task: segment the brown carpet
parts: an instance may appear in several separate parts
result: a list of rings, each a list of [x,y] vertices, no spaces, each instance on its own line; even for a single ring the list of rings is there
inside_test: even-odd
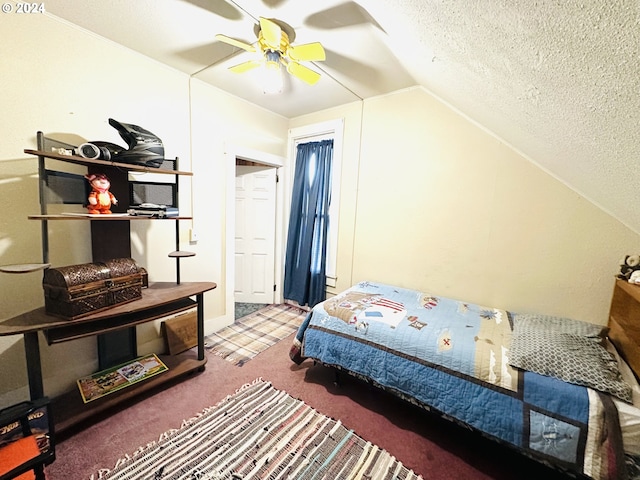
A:
[[[353,379],[347,377],[340,388],[333,385],[333,371],[306,361],[299,366],[290,361],[288,356],[292,335],[263,352],[240,368],[212,354],[208,354],[208,362],[205,371],[148,396],[81,429],[57,444],[57,460],[46,469],[49,480],[87,479],[102,468],[112,469],[117,458],[149,442],[157,441],[162,432],[179,427],[184,419],[232,394],[243,385],[261,377],[271,382],[274,387],[302,400],[323,414],[339,420],[358,435],[388,451],[406,466],[427,480],[500,479],[535,479],[558,480],[566,477],[503,447]]]

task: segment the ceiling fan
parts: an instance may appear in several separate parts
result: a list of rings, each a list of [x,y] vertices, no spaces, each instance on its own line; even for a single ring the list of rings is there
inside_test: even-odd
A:
[[[221,34],[215,35],[218,40],[243,49],[249,52],[259,52],[263,58],[247,61],[231,67],[230,70],[237,73],[242,73],[264,65],[266,73],[280,76],[280,89],[281,87],[281,77],[280,70],[283,65],[287,72],[310,85],[317,83],[321,75],[313,70],[299,63],[303,61],[323,61],[326,57],[324,49],[319,42],[309,43],[295,46],[290,44],[295,40],[295,32],[292,27],[279,20],[260,17],[259,22],[254,29],[257,39],[257,47]]]

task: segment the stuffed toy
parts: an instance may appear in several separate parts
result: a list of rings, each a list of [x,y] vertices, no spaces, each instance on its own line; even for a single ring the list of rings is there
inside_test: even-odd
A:
[[[628,255],[620,260],[620,273],[618,276],[618,278],[626,280],[631,283],[640,283],[640,255]]]
[[[107,176],[103,174],[91,174],[85,176],[91,185],[92,189],[88,197],[88,203],[87,208],[89,214],[111,214],[111,205],[117,205],[117,198],[109,191],[110,186],[110,182]]]

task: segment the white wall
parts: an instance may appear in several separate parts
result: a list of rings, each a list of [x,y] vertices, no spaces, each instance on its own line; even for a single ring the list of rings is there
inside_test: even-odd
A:
[[[415,88],[361,102],[362,116],[354,105],[293,119],[292,127],[324,121],[329,117],[344,118],[346,135],[341,192],[338,290],[358,281],[368,280],[384,282],[514,311],[563,315],[605,325],[619,258],[638,249],[639,236],[536,166],[513,149],[419,88]]]
[[[163,139],[166,157],[180,157],[180,170],[193,170],[194,176],[180,178],[180,213],[195,216],[193,227],[200,233],[197,244],[189,245],[190,221],[181,222],[181,249],[195,251],[196,257],[182,260],[182,280],[215,281],[219,288],[205,295],[205,328],[209,332],[232,320],[233,313],[225,310],[225,246],[226,172],[225,144],[232,143],[279,155],[285,155],[288,123],[286,119],[250,105],[136,53],[45,15],[7,15],[2,17],[0,36],[0,87],[2,92],[0,124],[0,264],[41,262],[40,222],[28,220],[27,215],[39,213],[36,158],[24,153],[25,148],[36,149],[35,134],[38,129],[50,136],[73,143],[84,140],[104,140],[124,145],[117,132],[106,122],[111,118],[142,126]],[[73,387],[76,379],[97,369],[95,338],[90,338],[49,346],[40,338],[45,392],[53,396]],[[174,224],[141,221],[132,223],[132,256],[148,270],[151,281],[173,280],[175,261],[166,257],[174,248]],[[23,344],[21,336],[0,337],[0,406],[28,399]],[[51,222],[51,261],[55,266],[91,261],[89,226],[85,222]],[[22,275],[0,274],[0,318],[4,319],[42,305],[41,272]],[[158,322],[138,327],[141,353],[159,348],[162,344]]]

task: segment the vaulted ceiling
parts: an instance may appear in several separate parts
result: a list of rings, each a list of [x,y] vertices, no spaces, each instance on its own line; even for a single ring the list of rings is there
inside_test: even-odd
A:
[[[640,234],[640,2],[634,0],[374,0],[134,0],[46,0],[47,12],[270,110],[288,118],[419,84],[517,149],[528,158]],[[257,42],[254,28],[260,17],[277,19],[292,27],[295,34],[294,45],[319,41],[325,48],[326,60],[304,64],[322,75],[314,87],[287,75],[281,95],[264,95],[252,72],[237,75],[227,68],[254,58],[254,54],[215,39],[219,33],[250,44]]]

